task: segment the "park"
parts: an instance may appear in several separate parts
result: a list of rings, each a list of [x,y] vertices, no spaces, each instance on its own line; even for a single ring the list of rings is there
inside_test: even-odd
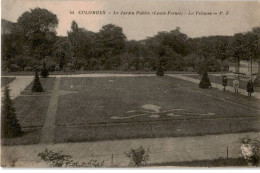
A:
[[[46,162],[46,155],[58,155],[63,152],[69,154],[65,158],[69,158],[70,166],[51,162],[47,167],[128,167],[128,157],[133,162],[131,166],[246,166],[249,161],[253,166],[259,164],[260,153],[255,153],[256,161],[241,159],[241,151],[240,147],[242,139],[248,137],[249,143],[259,138],[260,124],[260,82],[259,38],[260,28],[256,27],[247,32],[239,33],[229,36],[215,36],[192,38],[182,32],[179,26],[168,32],[164,31],[140,41],[128,40],[121,27],[113,24],[104,25],[98,32],[93,32],[79,26],[75,19],[71,23],[71,27],[66,36],[58,36],[55,30],[60,22],[55,14],[43,8],[35,8],[25,12],[18,19],[16,24],[2,19],[3,27],[2,32],[3,42],[1,87],[2,93],[2,158],[6,167],[44,167],[42,160]],[[144,151],[143,163],[136,163],[131,154],[138,151]],[[239,83],[234,93],[234,83],[237,79]],[[252,90],[248,90],[249,82],[253,83]],[[223,84],[223,76],[227,77],[227,82]],[[35,21],[44,21],[41,25]]]

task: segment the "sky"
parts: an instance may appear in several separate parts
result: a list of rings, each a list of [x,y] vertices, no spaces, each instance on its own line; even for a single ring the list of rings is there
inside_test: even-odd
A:
[[[86,0],[82,1],[76,0],[2,0],[2,8],[1,10],[2,18],[13,22],[17,22],[17,20],[24,12],[37,7],[44,8],[56,14],[59,20],[59,24],[57,30],[57,34],[65,36],[70,29],[71,23],[74,19],[78,24],[79,26],[94,32],[98,32],[102,26],[111,23],[123,28],[123,32],[127,36],[128,40],[141,40],[151,36],[155,35],[160,31],[170,31],[180,26],[182,32],[193,38],[195,37],[215,35],[232,35],[235,33],[250,31],[253,27],[260,26],[260,1],[238,2],[231,1],[227,2],[219,1],[220,2],[198,1],[180,1],[158,0]],[[147,11],[151,13],[148,15],[120,15],[121,11],[128,12]],[[183,12],[183,16],[177,15],[150,15],[153,12]],[[83,11],[105,11],[106,15],[80,14]],[[216,12],[218,15],[186,15],[189,13],[208,12]],[[118,11],[119,15],[113,15],[114,11]],[[219,11],[223,11],[223,15],[219,15]],[[70,14],[70,11],[74,11],[74,14]]]

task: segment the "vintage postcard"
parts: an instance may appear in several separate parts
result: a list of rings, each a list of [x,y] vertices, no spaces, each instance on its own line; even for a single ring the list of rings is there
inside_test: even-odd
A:
[[[52,167],[75,168],[146,168],[165,167],[169,168],[184,167],[247,167],[252,168],[260,166],[260,1],[208,1],[144,0],[2,0],[1,9],[1,166],[5,168],[48,168]]]

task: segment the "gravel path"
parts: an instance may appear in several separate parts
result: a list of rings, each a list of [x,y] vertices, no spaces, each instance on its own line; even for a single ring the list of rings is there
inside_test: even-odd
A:
[[[60,83],[60,78],[56,78],[54,84],[53,91],[52,89],[51,97],[49,105],[47,112],[42,130],[41,144],[42,143],[52,143],[54,142],[55,134],[55,123],[57,112],[58,102]]]
[[[73,143],[53,144],[44,144],[20,146],[3,146],[2,149],[3,163],[7,164],[10,155],[18,159],[16,166],[19,167],[46,167],[46,164],[40,161],[36,154],[47,149],[55,151],[61,151],[72,156],[74,161],[87,162],[92,159],[96,159],[100,161],[104,160],[106,168],[107,167],[111,166],[111,163],[120,167],[127,166],[129,162],[124,153],[129,151],[132,148],[137,148],[142,145],[146,148],[150,147],[150,159],[149,163],[160,163],[182,161],[202,160],[207,159],[216,159],[220,157],[227,158],[238,158],[241,153],[239,139],[247,136],[253,138],[260,138],[260,133],[254,132],[249,133],[238,133],[234,134],[212,135],[201,136],[183,137],[159,138],[137,139],[90,142]]]
[[[19,96],[24,89],[33,81],[34,77],[32,76],[16,76],[15,75],[16,79],[12,81],[12,82],[8,84],[11,91],[10,94],[11,98],[14,99]],[[4,92],[4,87],[1,88],[2,93],[2,97]]]

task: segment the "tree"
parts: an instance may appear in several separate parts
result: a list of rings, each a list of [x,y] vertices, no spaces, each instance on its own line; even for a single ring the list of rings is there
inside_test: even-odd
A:
[[[35,77],[32,89],[33,92],[43,92],[43,90],[42,86],[40,82],[39,76],[37,70],[35,73]]]
[[[125,45],[126,36],[124,34],[122,28],[112,24],[102,26],[99,32],[96,36],[96,41],[95,48],[97,52],[96,56],[102,55],[111,54],[112,56],[114,55],[118,55],[118,54],[123,52]]]
[[[52,45],[54,44],[56,37],[56,28],[58,25],[58,20],[56,15],[46,9],[39,8],[35,8],[25,12],[18,18],[17,23],[14,33],[19,36],[19,40],[22,40],[24,45],[26,45],[26,48],[29,55],[37,58],[37,60],[41,60],[46,56],[51,56],[52,52]]]
[[[246,47],[246,39],[245,34],[241,33],[239,33],[234,35],[230,44],[230,49],[231,55],[235,60],[236,58],[237,64],[236,69],[236,73],[239,73],[240,63],[241,60],[246,59],[247,55],[247,51],[245,45]]]
[[[46,64],[44,60],[43,65],[43,67],[41,71],[41,75],[44,79],[45,78],[49,76],[49,72],[47,68],[46,69]]]
[[[251,47],[252,55],[251,60],[253,59],[258,61],[258,72],[256,78],[254,82],[255,86],[260,86],[260,27],[254,27],[252,31],[250,35],[251,35]],[[251,67],[252,69],[252,64]]]
[[[229,37],[217,37],[217,40],[213,43],[215,43],[214,47],[213,51],[214,49],[214,54],[215,58],[221,60],[222,64],[221,73],[223,72],[224,66],[224,60],[228,58],[229,58],[230,55],[229,50],[229,46],[228,48],[229,42]]]
[[[71,59],[71,63],[73,63],[75,69],[77,70],[85,64],[87,60],[91,58],[93,53],[93,47],[95,35],[93,32],[87,31],[87,30],[83,28],[79,28],[78,23],[77,25],[76,21],[72,21],[71,27],[71,31],[68,32],[68,40]]]
[[[53,56],[56,63],[58,64],[60,69],[63,69],[65,65],[69,60],[69,59],[71,56],[69,39],[66,37],[59,37],[55,43],[54,42],[53,49]]]
[[[211,87],[211,85],[210,81],[208,77],[208,73],[205,71],[203,74],[202,78],[199,84],[199,87],[205,89],[207,89]]]
[[[16,117],[15,108],[14,109],[13,103],[10,97],[10,90],[8,84],[5,88],[4,99],[3,104],[2,121],[2,133],[3,137],[10,138],[14,137],[18,137],[22,135],[22,132],[21,127]]]

